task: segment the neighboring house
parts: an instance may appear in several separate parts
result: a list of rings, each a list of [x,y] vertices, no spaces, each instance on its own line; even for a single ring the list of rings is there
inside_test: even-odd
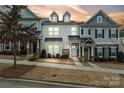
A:
[[[123,28],[120,32],[120,42],[119,47],[119,51],[122,51],[124,54],[124,30]]]
[[[42,30],[42,25],[41,24],[46,21],[48,21],[48,18],[41,18],[34,14],[30,9],[26,8],[27,9],[22,10],[22,19],[23,17],[22,22],[23,24],[28,26],[32,24],[36,24],[34,26],[35,33],[38,35],[43,32],[42,31],[41,28]],[[39,46],[40,48],[39,44],[40,46],[39,42],[40,44],[39,40],[40,42],[40,38],[36,43],[32,44],[33,43],[27,43],[27,46],[22,44],[21,42],[18,42],[17,47],[18,47],[18,51],[22,51],[26,50],[28,54],[29,53],[35,53],[37,49],[40,53]],[[6,42],[8,43],[1,44],[0,49],[1,52],[6,51],[11,51],[13,49],[12,46],[11,42]]]
[[[118,54],[119,36],[119,32],[118,25],[106,14],[101,10],[100,10],[92,17],[87,21],[85,23],[81,23],[75,22],[70,20],[71,16],[72,15],[67,12],[63,15],[63,20],[61,21],[59,21],[59,17],[57,13],[55,12],[54,12],[50,15],[51,21],[44,23],[43,22],[42,32],[43,30],[42,37],[42,44],[41,49],[46,49],[47,53],[56,56],[56,54],[65,55],[63,54],[68,54],[70,58],[75,57],[81,58],[85,61],[94,61],[95,56],[96,57],[107,58],[114,58],[116,59]]]

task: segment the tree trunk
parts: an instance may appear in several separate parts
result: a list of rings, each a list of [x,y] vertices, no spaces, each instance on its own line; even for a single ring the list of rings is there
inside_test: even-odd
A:
[[[16,66],[16,42],[14,40],[13,45],[14,43],[13,47],[14,57],[14,66]]]

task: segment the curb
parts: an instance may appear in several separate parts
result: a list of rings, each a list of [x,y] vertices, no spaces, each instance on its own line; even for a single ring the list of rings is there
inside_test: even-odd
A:
[[[9,79],[11,78],[6,78],[0,77],[1,80],[9,80],[18,81],[22,82],[20,81],[25,82],[34,83],[43,84],[56,85],[69,87],[80,88],[93,88],[93,86],[89,86],[83,85],[85,86],[81,85],[77,85],[65,83],[60,82],[62,83],[58,82],[54,82],[48,81],[41,81],[35,80],[23,79],[13,78]]]

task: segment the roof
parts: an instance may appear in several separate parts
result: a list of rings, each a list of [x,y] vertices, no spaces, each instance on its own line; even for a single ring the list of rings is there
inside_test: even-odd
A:
[[[62,41],[62,38],[57,38],[59,37],[55,38],[56,37],[52,38],[45,38],[45,41]]]
[[[73,21],[67,22],[61,21],[55,22],[47,21],[49,22],[44,22],[43,25],[74,25],[82,23],[83,22],[77,22]]]

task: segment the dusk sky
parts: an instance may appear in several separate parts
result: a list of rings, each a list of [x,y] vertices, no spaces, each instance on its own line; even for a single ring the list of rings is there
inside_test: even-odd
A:
[[[32,5],[28,6],[29,8],[30,9],[38,15],[38,16],[43,17],[49,17],[50,14],[54,11],[55,11],[59,14],[60,18],[61,21],[63,13],[67,11],[71,13],[72,17],[70,18],[75,21],[85,21],[95,14],[98,10],[102,9],[104,11],[110,16],[117,22],[122,23],[122,18],[124,21],[124,5]]]

